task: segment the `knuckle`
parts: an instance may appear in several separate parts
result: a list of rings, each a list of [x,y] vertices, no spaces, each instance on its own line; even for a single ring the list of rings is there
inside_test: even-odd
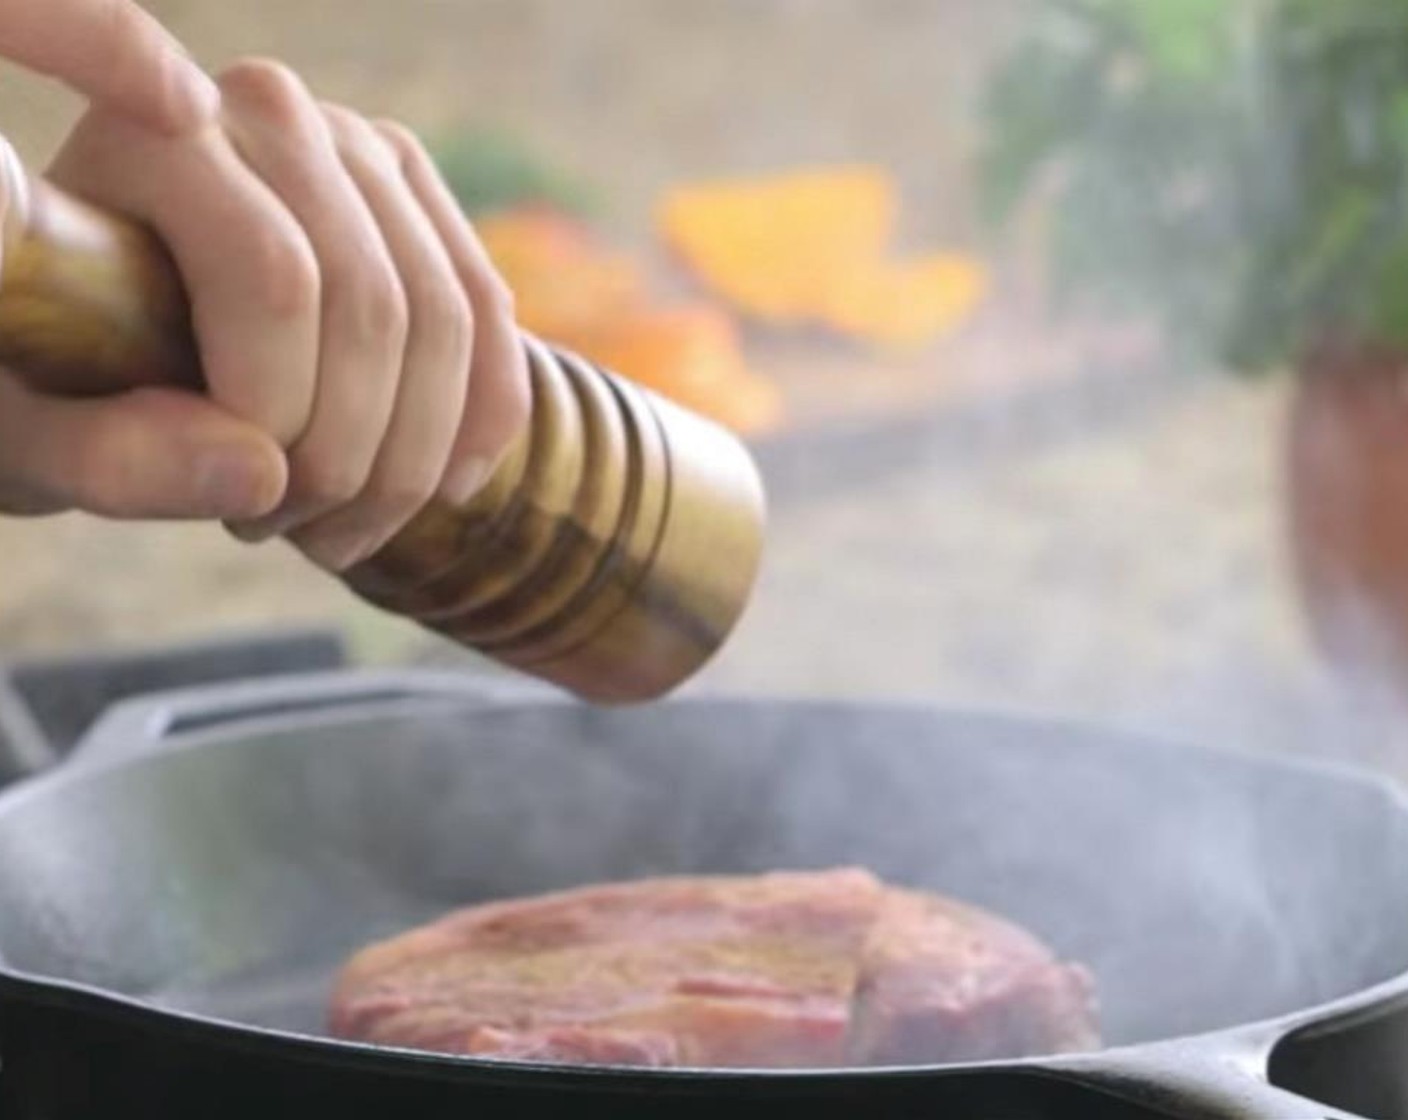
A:
[[[178,71],[183,60],[173,52],[153,50],[154,38],[159,32],[153,18],[141,8],[124,0],[91,0],[84,10],[85,40],[103,44],[109,95],[141,103],[168,121],[189,119],[178,99],[179,90]],[[17,19],[13,12],[24,5],[3,4],[5,21]],[[44,9],[35,7],[36,16]]]
[[[221,73],[219,83],[223,93],[242,107],[283,128],[297,128],[308,120],[313,99],[302,79],[291,68],[273,59],[254,57],[239,60]]]
[[[473,312],[469,299],[459,285],[451,280],[427,285],[417,294],[411,313],[413,327],[435,338],[440,346],[457,361],[467,361],[472,348],[474,328]]]
[[[364,117],[352,110],[336,105],[326,105],[325,111],[329,126],[342,152],[387,176],[400,174],[400,165],[398,154],[386,140],[381,132]]]
[[[339,102],[324,98],[319,101],[319,105],[327,119],[338,127],[349,127],[361,119],[360,115],[349,107]]]
[[[339,141],[344,141],[355,133],[360,120],[357,114],[348,108],[335,102],[321,101],[320,106],[330,130]]]
[[[420,159],[425,153],[420,140],[410,129],[400,122],[388,119],[378,119],[373,125],[384,140],[402,161],[407,162]]]
[[[279,319],[292,319],[304,317],[316,311],[321,299],[321,284],[318,263],[307,238],[282,224],[268,225],[252,238],[247,250],[247,259],[259,301],[272,316]]]
[[[398,350],[402,347],[409,329],[410,310],[405,292],[395,271],[386,261],[378,264],[365,260],[351,264],[340,278],[325,281],[327,299],[330,307],[341,305],[357,337],[372,340],[386,340]]]

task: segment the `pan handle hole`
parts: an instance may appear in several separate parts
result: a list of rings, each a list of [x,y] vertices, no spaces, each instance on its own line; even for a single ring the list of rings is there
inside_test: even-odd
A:
[[[1408,1015],[1408,998],[1344,1022],[1308,1028],[1286,1038],[1273,1052],[1269,1066],[1270,1080],[1278,1087],[1355,1114],[1382,1120],[1408,1120]]]

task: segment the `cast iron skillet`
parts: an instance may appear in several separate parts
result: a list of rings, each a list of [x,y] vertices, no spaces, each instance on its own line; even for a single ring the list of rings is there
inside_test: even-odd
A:
[[[1359,777],[1035,721],[954,714],[919,707],[690,699],[629,711],[597,711],[532,690],[484,697],[483,686],[437,675],[335,674],[176,694],[117,708],[73,760],[0,796],[0,1115],[7,1117],[471,1117],[528,1115],[529,1108],[603,1116],[942,1116],[981,1120],[1398,1116],[1408,1085],[1394,1050],[1408,1018],[1408,807],[1386,786]],[[977,1066],[802,1073],[600,1070],[505,1065],[352,1046],[319,1037],[329,976],[350,950],[467,901],[661,872],[730,872],[861,863],[890,879],[954,893],[1021,921],[1097,974],[1111,1049],[1098,1054]],[[1338,1109],[1290,1093],[1289,1087],[1335,1099]]]

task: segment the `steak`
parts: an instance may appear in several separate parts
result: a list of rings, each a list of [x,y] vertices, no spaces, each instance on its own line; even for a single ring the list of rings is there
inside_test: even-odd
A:
[[[718,1068],[800,1068],[977,1061],[1092,1048],[1098,1044],[1092,985],[1084,969],[1061,963],[1034,937],[993,915],[936,895],[888,887],[867,871],[846,868],[820,872],[782,872],[753,876],[664,878],[574,889],[538,897],[477,905],[362,950],[347,962],[336,981],[329,1026],[335,1037],[380,1045],[521,1061],[628,1066]]]
[[[849,1037],[851,1055],[857,1064],[903,1065],[968,1062],[1095,1049],[1099,1044],[1092,976],[1082,967],[1057,962],[1047,948],[1025,931],[980,910],[940,896],[888,889],[863,949]]]

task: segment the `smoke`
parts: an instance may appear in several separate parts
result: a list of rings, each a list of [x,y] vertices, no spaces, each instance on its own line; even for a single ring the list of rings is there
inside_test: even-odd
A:
[[[628,711],[600,711],[576,704],[400,716],[304,728],[296,750],[265,751],[261,766],[187,762],[181,793],[234,847],[187,845],[130,878],[125,914],[141,913],[147,891],[189,893],[179,928],[155,938],[179,983],[162,991],[162,1001],[231,1018],[313,1028],[332,973],[351,949],[465,903],[649,875],[864,866],[892,882],[946,892],[1017,921],[1096,973],[1106,1040],[1121,1044],[1213,1029],[1305,1007],[1389,977],[1407,957],[1408,895],[1398,887],[1408,850],[1408,815],[1377,788],[1150,738],[1060,722],[936,713],[927,706],[760,702],[694,702]],[[194,891],[231,852],[246,871],[215,894]],[[231,913],[274,916],[231,926]]]

